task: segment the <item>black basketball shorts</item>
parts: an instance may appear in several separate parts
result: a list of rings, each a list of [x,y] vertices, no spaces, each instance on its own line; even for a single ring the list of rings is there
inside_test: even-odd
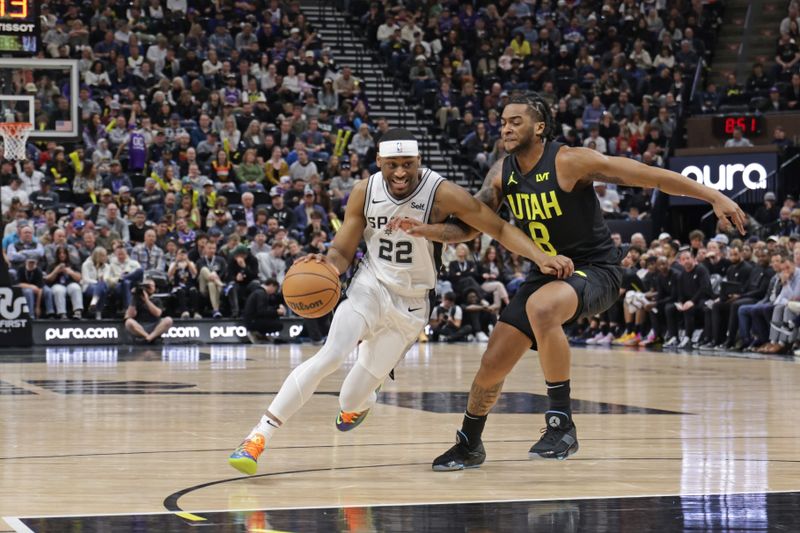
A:
[[[578,297],[578,307],[574,316],[563,325],[567,325],[583,317],[593,316],[606,310],[618,300],[623,270],[621,266],[609,264],[593,264],[576,267],[575,271],[569,278],[562,280],[570,285],[575,291]],[[549,283],[560,280],[552,276],[545,275],[537,270],[529,275],[528,279],[523,283],[502,313],[499,320],[518,329],[532,340],[532,349],[536,349],[537,345],[526,310],[526,304],[530,296],[543,286]]]

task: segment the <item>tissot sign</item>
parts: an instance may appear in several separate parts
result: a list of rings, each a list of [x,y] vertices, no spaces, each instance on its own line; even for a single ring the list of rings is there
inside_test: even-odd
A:
[[[672,157],[669,161],[669,168],[692,180],[730,196],[743,189],[748,190],[736,199],[740,203],[762,203],[764,192],[775,191],[777,184],[777,176],[772,174],[777,168],[777,153],[749,153],[744,154],[688,156]],[[692,198],[677,196],[670,196],[670,205],[685,205],[702,203]]]

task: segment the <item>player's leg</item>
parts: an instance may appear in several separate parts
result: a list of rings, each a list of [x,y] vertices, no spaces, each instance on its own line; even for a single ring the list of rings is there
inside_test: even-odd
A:
[[[463,419],[462,428],[456,432],[456,444],[433,461],[432,468],[436,471],[448,471],[479,467],[485,460],[486,456],[481,437],[489,412],[499,398],[505,378],[522,356],[531,347],[532,337],[502,319],[509,319],[505,313],[492,332],[485,352],[482,357],[479,370],[473,381],[470,391],[467,408]],[[514,306],[516,295],[510,305]]]
[[[257,425],[253,428],[248,436],[229,458],[230,465],[244,473],[251,475],[257,471],[256,461],[266,445],[275,433],[314,393],[322,380],[340,367],[349,353],[355,349],[359,341],[368,331],[368,324],[361,314],[355,311],[351,300],[346,300],[336,310],[327,340],[319,352],[294,369],[283,383],[278,393]]]
[[[336,419],[336,427],[341,431],[348,431],[354,429],[364,421],[369,411],[376,402],[378,391],[393,368],[403,357],[409,344],[408,340],[397,332],[386,328],[382,328],[358,346],[358,359],[344,380],[339,396],[340,411]],[[398,346],[402,346],[402,353],[398,354]]]
[[[540,362],[546,382],[549,406],[545,414],[546,429],[539,440],[530,449],[529,458],[565,459],[578,450],[576,431],[572,418],[570,392],[570,375],[571,355],[569,345],[562,326],[581,316],[591,316],[607,309],[618,300],[622,271],[618,266],[589,266],[578,270],[567,280],[548,283],[534,293],[527,301],[526,309],[538,346]]]
[[[577,441],[575,427],[572,418],[570,392],[570,378],[571,354],[568,340],[561,326],[574,317],[579,308],[579,298],[575,288],[562,280],[546,284],[528,299],[526,310],[537,340],[540,363],[546,383],[549,405],[545,415],[546,431],[541,438],[530,450],[530,458],[554,458],[563,459],[577,451]]]

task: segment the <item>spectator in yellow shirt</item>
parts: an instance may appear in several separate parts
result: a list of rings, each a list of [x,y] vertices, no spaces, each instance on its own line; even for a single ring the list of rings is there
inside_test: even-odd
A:
[[[517,32],[514,36],[510,44],[511,47],[517,56],[523,59],[531,54],[531,48],[530,43],[526,40],[522,32]]]

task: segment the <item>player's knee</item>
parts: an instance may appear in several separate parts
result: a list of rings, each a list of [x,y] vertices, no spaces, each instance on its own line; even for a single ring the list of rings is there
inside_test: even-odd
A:
[[[563,314],[556,303],[547,301],[536,301],[529,304],[527,310],[528,316],[532,327],[537,336],[541,333],[546,332],[552,328],[560,328],[561,324],[568,319],[562,317]]]
[[[487,351],[482,356],[480,368],[477,379],[485,380],[493,384],[506,376],[509,370],[508,365],[505,361],[502,353],[495,351]]]
[[[173,319],[170,317],[166,317],[162,319],[162,324],[166,327],[172,327],[173,323]]]

